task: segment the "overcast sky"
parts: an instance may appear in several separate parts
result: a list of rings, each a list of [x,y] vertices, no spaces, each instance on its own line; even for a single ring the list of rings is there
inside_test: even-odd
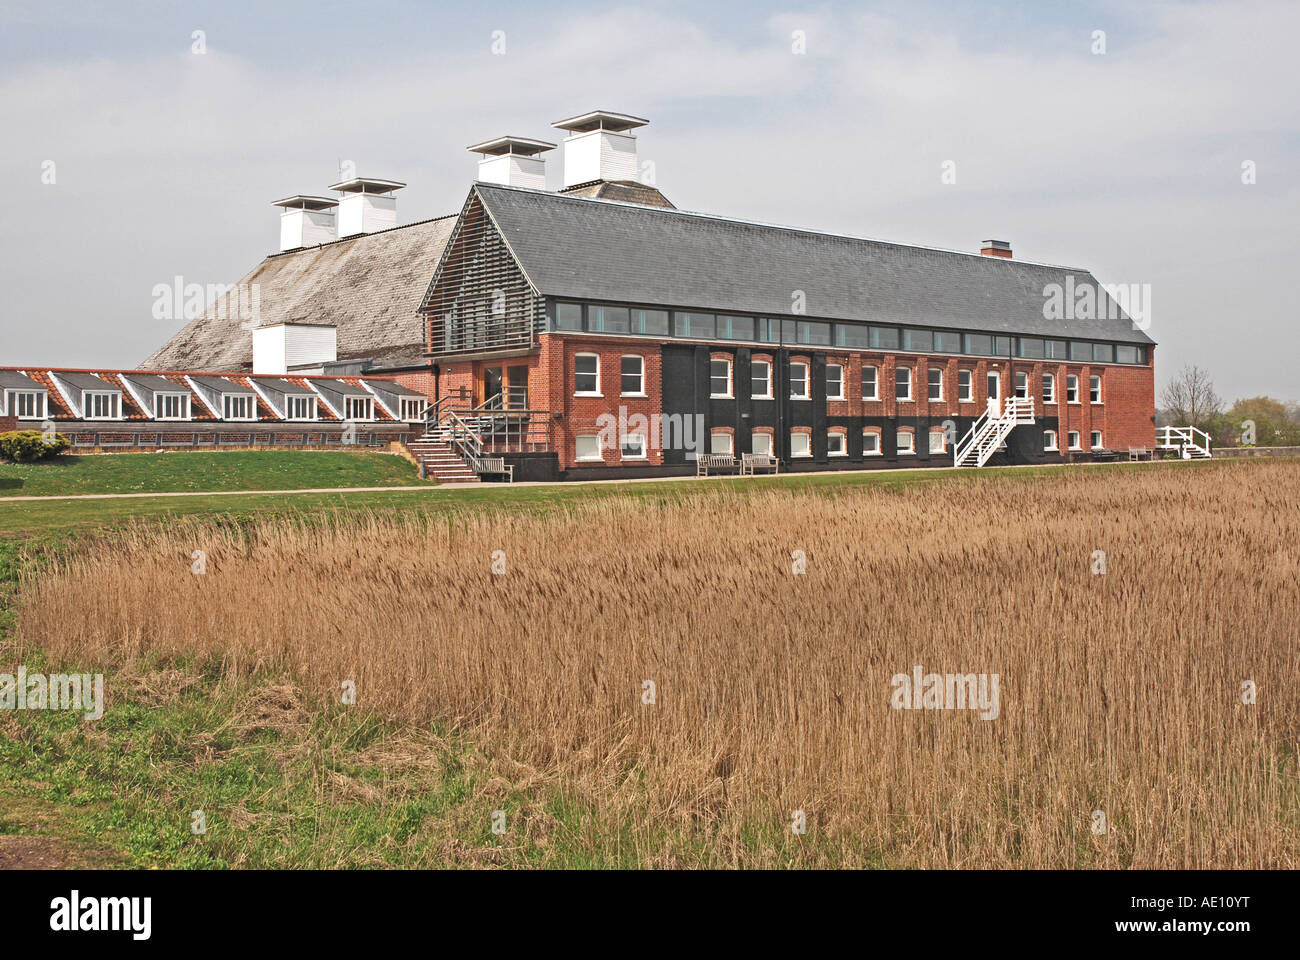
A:
[[[153,319],[153,287],[179,276],[192,283],[234,283],[278,244],[278,212],[269,202],[292,193],[322,193],[348,159],[360,175],[402,180],[397,213],[401,224],[459,210],[477,167],[464,146],[503,133],[559,140],[550,122],[597,107],[650,118],[639,136],[641,159],[653,162],[658,187],[681,208],[917,244],[974,250],[987,238],[1010,240],[1019,258],[1091,268],[1102,282],[1150,284],[1158,387],[1187,362],[1208,367],[1226,398],[1263,393],[1300,401],[1300,320],[1291,288],[1300,266],[1300,76],[1294,44],[1300,32],[1300,5],[1291,0],[1231,3],[856,3],[798,7],[744,0],[668,4],[418,3],[175,3],[0,0],[0,279],[0,363],[134,367],[184,322]],[[807,52],[792,52],[800,30]],[[949,160],[957,182],[942,182]]]

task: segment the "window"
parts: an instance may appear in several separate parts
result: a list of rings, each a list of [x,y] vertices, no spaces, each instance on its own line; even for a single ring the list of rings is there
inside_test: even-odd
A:
[[[402,398],[400,404],[400,411],[401,419],[405,422],[418,422],[424,420],[428,404],[427,400],[423,398]]]
[[[928,371],[928,399],[931,401],[943,401],[943,372],[941,368],[931,367]]]
[[[968,369],[962,369],[958,371],[958,384],[959,400],[962,402],[973,402],[973,372]]]
[[[117,419],[119,408],[119,394],[104,392],[83,392],[83,407],[85,419]]]
[[[716,317],[712,314],[688,313],[674,313],[674,335],[678,337],[687,337],[701,339],[715,339],[716,333]]]
[[[946,449],[946,435],[943,428],[931,428],[929,435],[929,451],[931,454],[938,453],[944,453]]]
[[[896,368],[896,399],[900,401],[908,401],[912,400],[911,384],[912,372],[910,368],[905,366],[900,366]]]
[[[808,363],[803,362],[791,362],[790,367],[790,399],[809,399]]]
[[[346,396],[345,403],[344,419],[350,421],[368,421],[373,419],[373,402],[370,397]]]
[[[182,420],[189,419],[189,396],[184,394],[160,393],[154,395],[154,411],[155,419],[162,420]]]
[[[1067,375],[1066,380],[1066,395],[1068,403],[1078,403],[1078,375]]]
[[[600,396],[599,357],[595,354],[576,354],[575,359],[575,395]]]
[[[713,431],[710,435],[710,453],[712,454],[733,456],[733,435],[724,431]]]
[[[756,360],[751,362],[751,397],[757,399],[769,399],[773,397],[771,373],[771,365],[769,361],[763,360]]]
[[[28,391],[18,392],[10,392],[8,408],[11,414],[21,419],[43,419],[45,415],[46,394],[38,391]]]
[[[992,336],[979,334],[964,334],[964,353],[974,355],[989,355],[993,353]]]
[[[582,327],[582,305],[573,303],[557,303],[555,310],[555,325],[557,330],[567,330],[580,331]]]
[[[1049,373],[1042,376],[1042,398],[1044,404],[1052,404],[1056,402],[1055,393],[1055,379],[1054,375]]]
[[[913,431],[909,429],[907,430],[898,430],[896,436],[896,450],[899,455],[910,455],[915,453],[915,440]]]
[[[847,448],[846,435],[842,433],[830,433],[828,436],[828,456],[834,457],[847,455]]]
[[[899,328],[871,326],[870,331],[871,348],[876,349],[898,349],[900,345],[900,333]]]
[[[864,430],[862,438],[863,440],[863,454],[868,456],[875,455],[880,455],[880,434],[875,431],[868,431]]]
[[[600,439],[599,435],[578,435],[575,442],[575,461],[598,461],[602,460]]]
[[[1116,362],[1120,363],[1133,364],[1144,362],[1142,358],[1141,349],[1139,346],[1119,344],[1116,347]]]
[[[632,309],[630,313],[630,332],[634,334],[668,336],[670,328],[668,311]]]
[[[763,433],[755,433],[751,435],[751,452],[757,455],[761,455],[772,456],[772,442],[773,438],[771,434]]]
[[[752,317],[718,315],[717,320],[717,338],[722,339],[750,341],[754,340],[755,323]]]
[[[1092,346],[1091,342],[1072,341],[1069,344],[1069,359],[1073,361],[1081,361],[1086,362],[1091,360],[1092,356]]]
[[[223,418],[227,420],[254,420],[256,415],[255,398],[251,395],[243,394],[223,395]]]
[[[644,396],[644,358],[639,355],[626,355],[621,358],[621,394],[627,396]]]
[[[1093,362],[1106,363],[1114,363],[1114,345],[1110,343],[1098,343],[1093,345],[1093,351],[1092,358]]]
[[[868,348],[870,344],[869,328],[864,325],[839,324],[835,325],[835,342],[837,346],[845,347]]]
[[[811,438],[810,434],[804,433],[792,433],[790,439],[790,445],[791,457],[811,457]]]
[[[621,443],[621,450],[622,458],[626,460],[637,459],[646,459],[646,442],[643,434],[628,434],[623,437]]]
[[[1017,355],[1024,358],[1035,359],[1042,359],[1044,356],[1044,340],[1035,338],[1022,338],[1018,339],[1018,348]]]
[[[1092,375],[1090,378],[1090,401],[1094,404],[1099,404],[1102,402],[1101,395],[1101,377],[1098,375]]]
[[[832,340],[831,324],[822,322],[785,320],[782,329],[784,342],[808,345],[830,346]]]
[[[878,400],[878,371],[876,366],[864,366],[862,369],[862,400]]]
[[[730,398],[732,394],[732,362],[727,359],[713,359],[710,364],[710,396],[714,398]]]
[[[1051,359],[1062,360],[1067,359],[1067,352],[1066,341],[1060,340],[1046,340],[1044,343],[1044,359]]]
[[[904,329],[903,333],[905,350],[917,352],[931,352],[933,348],[933,333],[928,330]]]
[[[1080,432],[1071,430],[1067,434],[1069,449],[1073,450],[1077,450],[1081,449],[1080,436]]]
[[[937,331],[933,333],[934,347],[934,352],[938,353],[957,354],[961,353],[961,333]]]
[[[1057,433],[1053,430],[1044,430],[1044,451],[1054,451],[1058,449],[1057,444]]]
[[[838,364],[828,364],[826,368],[827,387],[826,392],[828,400],[844,400],[843,366]]]
[[[613,333],[630,333],[630,312],[628,308],[621,307],[597,305],[588,308],[588,328],[590,332]]]
[[[286,396],[286,420],[315,420],[317,413],[317,405],[315,397],[302,395]]]
[[[1091,448],[1095,450],[1101,448],[1103,444],[1101,431],[1093,430],[1095,431],[1091,431]]]
[[[1028,374],[1025,372],[1017,372],[1015,375],[1015,397],[1019,399],[1027,399],[1029,395],[1028,380]]]

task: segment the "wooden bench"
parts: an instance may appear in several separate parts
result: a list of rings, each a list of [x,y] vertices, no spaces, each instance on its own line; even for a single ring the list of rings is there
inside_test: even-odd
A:
[[[700,454],[697,459],[697,477],[702,476],[707,477],[710,471],[735,470],[736,462],[733,456],[728,454]]]
[[[1128,447],[1129,461],[1152,460],[1154,457],[1153,450],[1142,447]]]
[[[478,458],[475,463],[475,472],[480,474],[501,475],[506,477],[507,482],[513,482],[513,465],[505,463],[504,458]]]
[[[779,472],[779,461],[773,456],[766,454],[743,453],[741,459],[740,474],[754,476],[757,469],[767,470],[775,474]]]

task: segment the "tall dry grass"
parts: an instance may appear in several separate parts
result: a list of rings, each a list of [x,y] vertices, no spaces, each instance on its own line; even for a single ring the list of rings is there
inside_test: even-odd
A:
[[[96,661],[121,672],[144,660],[219,656],[234,675],[271,665],[290,670],[322,702],[337,702],[341,680],[357,682],[358,706],[405,724],[456,724],[483,749],[584,803],[647,863],[680,862],[671,851],[696,838],[706,864],[753,864],[816,849],[798,862],[935,867],[1294,867],[1299,849],[1300,471],[1290,464],[1247,464],[1116,472],[1091,469],[1040,479],[804,493],[715,494],[662,505],[617,498],[534,516],[497,512],[444,517],[338,516],[328,523],[267,522],[239,532],[196,522],[132,532],[76,558],[22,591],[19,634],[59,660]],[[919,664],[927,671],[1000,674],[1000,717],[987,722],[971,712],[891,710],[891,677]],[[192,550],[207,551],[207,575],[190,573]],[[806,811],[809,835],[791,834],[792,811]],[[1258,703],[1242,704],[1242,681],[1256,681]],[[792,574],[793,550],[806,551],[807,574]],[[1091,832],[1092,810],[1107,814],[1107,833]],[[643,680],[657,684],[656,704],[642,704]],[[1106,552],[1107,573],[1090,572],[1095,550]],[[506,574],[489,571],[495,550],[505,551]]]

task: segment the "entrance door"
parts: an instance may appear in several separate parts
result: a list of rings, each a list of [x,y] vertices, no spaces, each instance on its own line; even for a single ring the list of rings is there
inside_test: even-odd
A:
[[[528,409],[528,367],[524,365],[517,365],[507,368],[506,389],[506,407],[513,409]]]
[[[483,369],[482,395],[480,399],[480,405],[497,398],[493,406],[500,406],[500,396],[503,390],[503,367],[488,367]]]
[[[1000,373],[991,371],[987,373],[987,399],[1000,400]]]

